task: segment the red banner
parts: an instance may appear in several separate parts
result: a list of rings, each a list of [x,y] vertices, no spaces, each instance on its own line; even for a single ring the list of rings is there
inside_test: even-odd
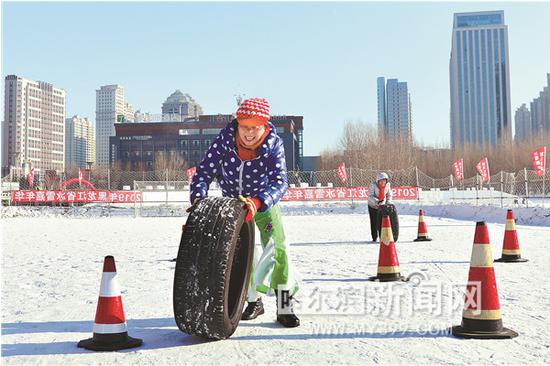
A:
[[[539,176],[543,176],[545,174],[546,152],[546,147],[543,147],[536,150],[532,151],[531,155],[533,162],[536,174]]]
[[[347,180],[347,176],[346,171],[345,164],[343,161],[339,166],[337,170],[337,173],[339,178],[342,183],[345,183]]]
[[[479,172],[482,178],[482,181],[485,182],[489,180],[490,176],[489,165],[488,160],[486,157],[480,161],[476,166],[477,171]]]
[[[192,167],[192,168],[187,169],[187,175],[189,184],[191,184],[192,179],[196,171],[196,167]]]
[[[142,192],[126,191],[113,191],[101,190],[97,191],[83,190],[70,190],[62,191],[58,190],[54,191],[46,190],[47,191],[29,190],[21,190],[17,191],[12,191],[11,198],[13,203],[24,202],[41,203],[39,202],[64,203],[89,203],[94,202],[125,203],[142,202]]]
[[[462,180],[464,176],[463,173],[463,160],[462,158],[453,163],[453,172],[455,177],[458,181]]]
[[[289,188],[284,197],[280,200],[285,201],[309,201],[352,200],[368,200],[368,187],[339,187],[337,188]],[[404,186],[402,187],[392,187],[392,199],[418,199],[418,192],[417,187]]]

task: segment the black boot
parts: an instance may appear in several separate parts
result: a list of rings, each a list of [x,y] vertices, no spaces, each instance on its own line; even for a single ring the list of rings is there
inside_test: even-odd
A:
[[[241,320],[251,320],[257,318],[259,315],[264,314],[264,309],[263,304],[261,299],[260,297],[257,301],[253,302],[248,302],[248,305],[244,311],[241,317]]]
[[[300,325],[300,321],[298,317],[294,314],[293,305],[293,297],[290,295],[288,290],[283,290],[280,295],[282,299],[279,299],[279,295],[276,289],[277,311],[277,321],[286,327],[297,327]],[[279,300],[282,301],[279,307]]]

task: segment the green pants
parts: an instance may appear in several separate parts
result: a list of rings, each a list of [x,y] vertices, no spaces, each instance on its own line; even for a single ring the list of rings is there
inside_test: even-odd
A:
[[[280,209],[279,205],[275,205],[265,212],[258,212],[254,217],[255,222],[259,230],[261,239],[262,251],[255,244],[254,258],[251,270],[250,283],[247,297],[248,301],[254,301],[259,298],[259,293],[272,295],[274,289],[289,290],[291,295],[296,293],[299,286],[292,267],[290,263],[288,247],[285,238]]]

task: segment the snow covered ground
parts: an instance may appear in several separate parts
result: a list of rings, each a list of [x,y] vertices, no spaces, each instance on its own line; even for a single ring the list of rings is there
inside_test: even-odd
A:
[[[462,203],[458,204],[445,204],[430,202],[406,201],[397,201],[396,204],[399,214],[418,215],[419,209],[423,209],[425,215],[430,216],[463,220],[480,221],[484,221],[492,223],[505,223],[506,214],[507,208],[502,208],[498,206],[486,205],[474,205]],[[332,214],[364,214],[368,215],[368,208],[367,203],[363,202],[355,203],[353,209],[350,202],[318,202],[314,203],[286,202],[282,205],[284,214],[291,215],[314,215],[327,213]],[[542,226],[550,226],[550,208],[534,207],[529,208],[521,207],[507,206],[513,210],[518,224]]]
[[[273,298],[266,299],[266,314],[251,322],[241,322],[235,334],[226,341],[208,342],[179,332],[173,318],[172,295],[174,263],[170,261],[177,253],[181,225],[185,219],[180,217],[132,217],[134,210],[123,208],[111,209],[108,217],[104,208],[92,205],[75,209],[2,209],[2,365],[63,364],[173,365],[178,364],[351,364],[380,363],[387,364],[464,363],[487,364],[550,364],[550,282],[546,279],[550,261],[550,210],[516,211],[522,256],[530,262],[514,264],[494,263],[504,324],[521,335],[513,340],[463,340],[447,335],[444,330],[461,322],[461,295],[467,278],[476,219],[488,220],[494,258],[500,257],[504,228],[505,209],[431,205],[424,208],[431,242],[415,243],[418,204],[400,202],[400,239],[397,245],[402,274],[413,277],[409,283],[380,284],[366,281],[368,277],[376,274],[379,244],[371,243],[365,204],[360,204],[352,211],[348,204],[284,205],[285,227],[291,247],[291,257],[301,275],[302,281],[297,312],[303,322],[300,328],[284,329],[275,322],[275,303]],[[91,336],[104,255],[115,255],[130,336],[143,338],[143,347],[112,353],[96,353],[75,347],[78,341]]]
[[[4,218],[27,217],[49,217],[86,218],[109,217],[182,217],[186,215],[185,209],[190,205],[186,202],[170,204],[157,204],[136,209],[133,204],[106,205],[99,203],[92,203],[81,206],[67,207],[32,206],[6,206],[0,207],[0,216]],[[419,209],[424,209],[425,215],[438,217],[476,221],[481,220],[494,223],[505,223],[506,209],[493,205],[475,205],[463,203],[445,204],[433,202],[421,202],[414,200],[407,201],[397,201],[396,206],[401,214],[417,215]],[[352,209],[352,202],[281,202],[282,212],[287,215],[301,215],[335,214],[343,215],[352,214],[368,214],[367,202],[354,202]],[[518,224],[544,226],[550,226],[550,207],[533,207],[529,208],[512,206],[507,206],[513,209]]]

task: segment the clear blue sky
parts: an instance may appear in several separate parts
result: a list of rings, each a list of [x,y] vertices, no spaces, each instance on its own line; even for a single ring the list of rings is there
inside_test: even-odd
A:
[[[101,85],[118,83],[124,86],[126,99],[136,108],[158,114],[164,99],[176,89],[192,95],[208,114],[233,112],[235,107],[233,95],[239,92],[251,96],[264,96],[272,103],[272,113],[304,115],[305,155],[318,154],[323,148],[335,146],[345,121],[376,123],[376,76],[395,77],[408,82],[413,107],[413,129],[416,138],[429,145],[449,143],[449,79],[448,70],[453,13],[464,11],[504,10],[506,23],[509,27],[512,112],[522,103],[530,102],[545,85],[546,73],[550,71],[550,3],[185,3],[98,2],[94,3],[16,3],[2,2],[2,75],[15,74],[34,80],[44,80],[67,90],[67,115],[79,114],[95,120],[95,90]]]

